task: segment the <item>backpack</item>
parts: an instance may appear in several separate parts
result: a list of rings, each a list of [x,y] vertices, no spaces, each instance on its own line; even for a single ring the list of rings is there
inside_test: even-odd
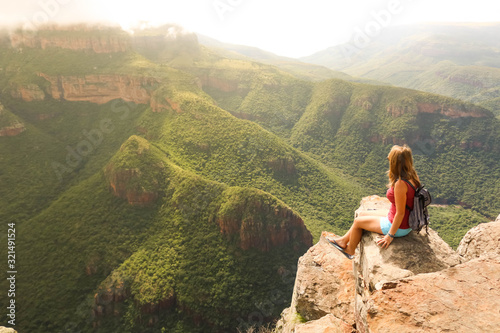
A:
[[[427,207],[432,201],[431,195],[427,189],[422,185],[416,188],[410,182],[405,179],[402,179],[407,183],[413,188],[415,192],[413,206],[413,210],[406,204],[406,209],[410,210],[409,219],[409,227],[418,233],[425,226],[427,235],[428,233],[429,217]]]

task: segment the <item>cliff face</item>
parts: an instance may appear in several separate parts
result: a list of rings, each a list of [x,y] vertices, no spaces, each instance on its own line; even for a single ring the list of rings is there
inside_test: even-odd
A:
[[[155,90],[159,82],[155,78],[141,77],[136,77],[125,75],[109,74],[103,75],[67,76],[52,76],[41,73],[39,75],[51,83],[48,92],[54,99],[64,99],[68,101],[86,101],[98,104],[103,104],[115,99],[122,99],[128,102],[133,102],[137,104],[149,104],[152,92]]]
[[[94,36],[83,36],[79,37],[75,34],[68,34],[65,36],[62,30],[58,32],[54,30],[51,35],[46,36],[38,34],[35,32],[18,32],[11,35],[11,46],[16,48],[23,47],[47,49],[48,48],[58,48],[67,49],[75,51],[89,51],[97,53],[109,53],[124,52],[130,49],[131,45],[130,39],[127,35],[97,34]]]
[[[153,154],[150,151],[150,145],[148,141],[138,136],[132,136],[123,144],[118,154],[108,163],[104,169],[104,173],[111,191],[115,196],[127,200],[129,204],[137,206],[144,206],[152,204],[158,199],[161,186],[163,168],[161,162],[155,159]]]
[[[12,125],[3,127],[0,128],[0,137],[14,136],[18,135],[26,130],[25,125],[21,123],[17,123]]]
[[[483,117],[493,117],[491,112],[483,108],[476,106],[452,105],[433,103],[425,103],[421,102],[414,105],[405,105],[389,104],[386,111],[394,117],[398,117],[407,113],[422,113],[439,114],[453,118],[466,117],[482,118]]]
[[[14,136],[18,135],[26,130],[24,123],[20,119],[14,115],[1,104],[0,105],[0,137]]]
[[[37,101],[44,100],[46,96],[44,92],[38,85],[34,84],[28,84],[26,85],[17,85],[13,87],[11,91],[11,95],[12,97],[21,99],[28,102],[33,101]]]
[[[268,197],[262,192],[256,191],[258,195],[250,195],[248,199],[240,200],[227,200],[219,210],[215,220],[219,227],[221,233],[225,235],[228,240],[233,240],[238,246],[244,250],[255,248],[265,252],[269,251],[272,248],[292,242],[296,242],[296,246],[308,246],[312,245],[312,236],[305,226],[303,220],[289,208],[276,203],[270,202]],[[238,193],[230,196],[239,197]]]
[[[412,233],[405,237],[395,239],[388,249],[384,250],[375,245],[377,234],[365,232],[352,263],[325,241],[325,232],[317,245],[313,247],[300,259],[291,307],[285,310],[277,327],[278,332],[414,332],[436,332],[449,331],[492,332],[500,326],[500,278],[500,240],[500,220],[473,228],[464,238],[457,254],[431,229],[429,235]],[[363,199],[359,211],[378,209],[387,210],[388,199],[371,196]],[[340,312],[332,304],[346,298],[352,303]],[[331,281],[331,267],[335,267],[333,274],[340,278],[336,284]],[[295,319],[298,313],[309,322],[300,324]],[[313,258],[329,258],[323,262]],[[315,276],[327,277],[324,282]],[[340,297],[346,291],[351,294]],[[458,255],[467,252],[466,256]]]

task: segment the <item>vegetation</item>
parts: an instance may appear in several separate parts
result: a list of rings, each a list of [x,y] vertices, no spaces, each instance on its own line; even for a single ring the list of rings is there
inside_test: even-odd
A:
[[[438,232],[439,236],[449,244],[452,248],[456,250],[462,238],[471,228],[471,226],[475,226],[481,223],[487,223],[491,220],[478,213],[460,206],[454,205],[456,206],[429,206],[430,223],[430,227],[434,230]]]
[[[416,168],[437,202],[464,206],[431,209],[433,226],[454,248],[467,229],[498,214],[500,189],[499,148],[499,121],[493,117],[470,118],[418,112],[418,104],[452,105],[465,112],[474,108],[463,102],[406,89],[362,84],[335,79],[318,82],[304,81],[274,67],[240,59],[226,59],[201,47],[187,62],[179,60],[193,42],[188,36],[177,48],[156,56],[150,48],[110,54],[98,54],[54,48],[0,48],[0,66],[6,75],[0,77],[2,111],[0,125],[20,121],[27,129],[15,137],[0,137],[0,219],[16,223],[19,271],[18,328],[32,332],[60,331],[137,332],[205,332],[245,330],[271,322],[290,301],[298,257],[308,248],[299,237],[265,251],[254,245],[269,235],[266,230],[283,228],[290,215],[303,220],[316,242],[323,230],[346,232],[362,196],[385,193],[386,156],[392,144],[407,142],[414,148]],[[17,86],[36,85],[42,92],[50,89],[50,83],[36,74],[40,72],[53,75],[117,74],[152,77],[158,82],[147,92],[164,109],[157,113],[148,105],[115,100],[102,105],[51,99],[27,102],[11,96]],[[256,240],[243,250],[242,239],[249,236]],[[237,229],[244,221],[251,225],[250,231]],[[226,230],[219,223],[235,223]],[[275,213],[285,211],[288,218]],[[5,291],[6,279],[0,285]]]

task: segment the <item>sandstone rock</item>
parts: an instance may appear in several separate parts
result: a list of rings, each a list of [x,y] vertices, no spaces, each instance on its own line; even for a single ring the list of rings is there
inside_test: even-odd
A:
[[[147,77],[139,77],[124,75],[112,74],[73,76],[52,76],[41,73],[38,75],[50,82],[50,87],[48,93],[55,99],[59,100],[63,99],[69,101],[86,101],[98,104],[104,104],[115,99],[121,99],[128,102],[133,102],[137,104],[149,104],[152,92],[157,86],[159,82],[155,78]]]
[[[500,326],[500,262],[498,248],[500,221],[483,224],[471,230],[464,238],[471,260],[461,263],[463,259],[448,246],[433,230],[429,230],[429,235],[412,233],[405,237],[395,239],[388,249],[380,249],[375,242],[378,235],[370,232],[364,233],[353,263],[353,270],[342,264],[350,262],[326,241],[324,232],[321,238],[299,261],[291,307],[284,310],[276,328],[278,332],[288,333],[307,332],[347,332],[354,327],[357,332],[496,332]],[[390,204],[387,199],[376,196],[364,197],[355,215],[384,215]],[[354,288],[350,283],[354,273]],[[354,313],[355,325],[351,324]],[[301,324],[301,319],[310,320]],[[480,244],[477,237],[483,240]]]
[[[159,197],[161,183],[164,177],[163,172],[164,165],[151,150],[150,144],[146,139],[133,135],[121,146],[120,151],[104,168],[104,173],[110,189],[115,196],[127,200],[129,204],[137,206],[146,206],[155,202]],[[126,161],[125,165],[123,161]]]
[[[395,239],[387,249],[380,248],[376,243],[377,239],[382,236],[378,234],[365,231],[359,246],[359,256],[355,257],[354,264],[354,270],[356,282],[355,309],[356,325],[359,330],[365,333],[369,331],[367,320],[369,308],[368,301],[373,292],[380,289],[389,282],[412,276],[417,274],[435,272],[460,264],[460,258],[449,245],[444,242],[433,230],[429,228],[429,236],[423,232],[419,234],[413,232],[405,237]],[[356,212],[357,215],[363,215],[374,214],[389,207],[390,203],[387,199],[376,196],[372,196],[363,199],[359,208]]]
[[[369,306],[367,320],[367,326],[363,329],[358,325],[359,332],[395,332],[402,333],[409,332],[497,332],[500,325],[500,258],[479,258],[457,266],[433,273],[423,274],[400,280],[374,292],[368,299]]]
[[[317,320],[309,321],[309,322],[297,325],[295,329],[295,333],[350,333],[355,332],[353,326],[345,322],[331,314],[329,314]]]
[[[323,233],[319,242],[309,249],[299,260],[297,274],[293,293],[291,307],[283,312],[281,326],[282,332],[293,332],[297,323],[294,316],[296,312],[306,320],[317,320],[327,315],[331,315],[351,328],[354,323],[353,311],[354,307],[353,297],[354,293],[354,280],[352,262],[346,258],[326,240],[327,233]]]
[[[66,30],[71,30],[71,28],[51,29],[51,36],[45,36],[36,32],[24,31],[16,32],[11,35],[11,45],[15,48],[23,47],[47,49],[48,48],[58,48],[67,49],[75,51],[89,51],[97,53],[109,53],[124,52],[130,49],[131,45],[130,38],[127,34],[111,34],[99,31],[98,29],[94,29],[95,36],[78,36],[65,34]],[[86,28],[81,26],[76,28],[81,31],[85,30],[89,31],[93,28]]]
[[[0,137],[9,136],[15,136],[25,131],[26,129],[24,124],[19,122],[15,123],[10,126],[8,126],[0,128]]]
[[[305,226],[302,218],[288,207],[272,198],[266,193],[257,189],[239,188],[231,188],[229,192],[225,192],[226,198],[214,219],[218,225],[221,233],[229,240],[233,239],[243,251],[253,248],[266,252],[275,247],[293,242],[300,247],[304,246],[309,247],[312,245],[312,236]],[[231,197],[237,197],[241,200],[232,200]]]
[[[17,333],[17,331],[16,331],[12,328],[2,327],[4,326],[0,327],[0,333]]]
[[[428,113],[435,114],[439,114],[453,118],[466,117],[482,118],[484,117],[489,118],[493,117],[491,112],[481,107],[477,106],[453,105],[440,104],[436,103],[421,102],[419,103],[412,103],[400,104],[392,103],[387,106],[386,111],[393,117],[399,117],[407,113],[414,114]]]
[[[359,272],[362,276],[370,290],[378,289],[382,283],[411,276],[416,274],[434,272],[460,264],[460,258],[447,243],[442,240],[435,231],[429,228],[429,235],[423,234],[410,233],[408,236],[394,239],[390,246],[386,249],[383,249],[376,244],[377,239],[382,236],[375,233],[365,231],[359,247],[360,255],[355,260],[355,266],[361,270]]]
[[[25,101],[35,101],[44,100],[45,98],[45,94],[41,88],[38,85],[34,84],[28,84],[26,85],[19,85],[14,87],[11,91],[11,95],[12,97],[21,99]]]
[[[481,256],[490,254],[493,255],[500,256],[500,221],[497,217],[497,222],[482,223],[468,231],[461,241],[456,252],[466,260],[469,260],[481,257]]]

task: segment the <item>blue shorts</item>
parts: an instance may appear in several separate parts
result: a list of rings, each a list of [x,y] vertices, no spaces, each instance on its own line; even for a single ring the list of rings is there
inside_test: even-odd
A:
[[[388,234],[392,225],[387,217],[381,217],[380,220],[380,226],[383,234],[386,235]],[[406,229],[398,229],[396,233],[395,232],[395,237],[402,237],[407,235],[413,230],[410,228]]]

